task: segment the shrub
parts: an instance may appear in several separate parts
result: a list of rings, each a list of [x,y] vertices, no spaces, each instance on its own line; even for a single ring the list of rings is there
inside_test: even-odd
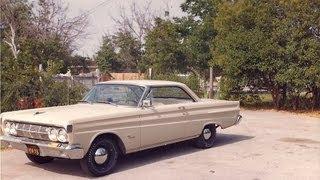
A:
[[[49,79],[49,80],[45,82],[43,90],[44,105],[47,106],[54,106],[63,105],[74,104],[81,99],[86,91],[86,88],[81,84],[71,83],[67,81],[59,82],[57,82],[51,79]]]

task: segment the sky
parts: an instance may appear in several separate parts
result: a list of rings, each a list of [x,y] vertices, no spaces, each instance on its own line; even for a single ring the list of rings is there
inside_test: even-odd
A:
[[[84,56],[92,57],[97,51],[101,44],[102,40],[102,36],[106,34],[112,34],[116,29],[115,23],[113,22],[112,17],[116,18],[119,17],[121,8],[124,8],[126,12],[130,12],[129,8],[134,1],[138,6],[143,7],[147,5],[150,1],[150,6],[152,10],[158,14],[163,15],[165,10],[169,10],[170,14],[170,17],[180,17],[184,15],[180,8],[180,4],[184,2],[184,0],[64,0],[63,2],[69,7],[68,16],[73,17],[79,15],[83,13],[91,12],[88,17],[89,21],[88,29],[86,29],[87,37],[78,41],[78,49],[75,53]]]

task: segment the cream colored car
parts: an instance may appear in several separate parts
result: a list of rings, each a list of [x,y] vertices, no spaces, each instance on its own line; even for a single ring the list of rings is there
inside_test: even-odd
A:
[[[29,159],[36,163],[45,163],[50,162],[55,158],[81,159],[80,163],[83,170],[94,176],[102,176],[108,174],[114,169],[119,155],[126,154],[168,144],[186,140],[193,139],[196,146],[202,148],[209,148],[213,146],[216,136],[216,127],[224,129],[240,122],[239,101],[230,101],[199,99],[185,84],[167,81],[138,80],[136,81],[112,81],[97,83],[78,104],[72,105],[25,110],[6,112],[1,114],[3,136],[1,136],[2,143],[6,143],[16,149],[24,151]]]

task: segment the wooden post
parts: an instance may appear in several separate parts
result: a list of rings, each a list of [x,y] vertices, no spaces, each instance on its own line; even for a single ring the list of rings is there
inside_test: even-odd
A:
[[[213,69],[214,68],[210,67],[210,73],[209,88],[209,99],[213,98],[212,97],[213,91]]]

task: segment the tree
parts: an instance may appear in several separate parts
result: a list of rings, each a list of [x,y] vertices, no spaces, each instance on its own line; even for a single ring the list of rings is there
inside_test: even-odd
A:
[[[32,78],[36,73],[30,65],[32,63],[29,59],[25,60],[25,56],[21,55],[21,45],[27,40],[30,24],[30,19],[32,19],[32,14],[30,4],[25,1],[19,1],[15,2],[7,1],[0,1],[1,15],[1,63],[1,111],[13,110],[16,109],[16,103],[19,98],[20,97],[25,94],[35,94],[34,91],[27,92],[27,88],[36,82],[36,78]]]
[[[79,15],[71,18],[67,16],[68,10],[67,6],[63,5],[61,2],[54,0],[39,0],[37,4],[37,8],[33,8],[33,20],[34,26],[32,32],[38,34],[34,34],[42,41],[46,41],[48,39],[56,39],[58,38],[62,46],[67,47],[72,53],[76,48],[76,40],[86,37],[87,34],[85,32],[88,22],[88,16],[85,12]]]
[[[112,71],[117,71],[121,70],[121,65],[117,58],[116,57],[115,48],[111,38],[107,36],[105,36],[104,38],[103,36],[103,41],[102,45],[97,53],[97,55],[95,58],[96,61],[99,69],[102,73],[108,73]]]
[[[17,59],[18,54],[24,45],[21,43],[28,43],[29,47],[32,44],[40,44],[39,47],[35,47],[34,49],[42,47],[41,42],[43,44],[49,41],[51,42],[56,41],[64,49],[70,51],[69,55],[74,49],[75,41],[84,36],[84,31],[87,25],[87,16],[83,14],[70,19],[66,15],[68,9],[61,4],[53,0],[42,0],[38,1],[35,9],[35,5],[25,0],[19,0],[13,1],[7,0],[3,0],[0,4],[1,11],[3,12],[1,18],[1,23],[3,30],[3,34],[2,38],[3,42],[10,46],[14,58]],[[45,59],[42,53],[40,58]],[[32,42],[28,41],[32,40]]]
[[[20,52],[19,47],[19,43],[21,43],[22,39],[17,37],[26,36],[30,31],[30,20],[32,17],[31,5],[26,1],[21,0],[21,1],[12,2],[8,0],[4,0],[0,2],[0,8],[2,12],[1,15],[1,41],[5,44],[9,46],[11,50],[11,52],[14,58],[17,59],[18,53]]]
[[[93,61],[90,60],[90,58],[78,55],[76,55],[72,57],[71,62],[71,72],[72,74],[89,73],[90,71],[89,67]]]
[[[148,33],[153,29],[154,25],[154,19],[158,16],[156,12],[151,9],[151,0],[144,6],[138,6],[135,2],[130,5],[129,10],[122,7],[121,8],[119,17],[112,17],[117,27],[116,33],[112,36],[112,40],[116,47],[117,57],[122,64],[121,71],[129,72],[138,72],[145,71],[146,67],[142,59],[144,53],[145,45],[145,38]]]
[[[319,76],[319,49],[320,45],[319,38],[311,29],[319,30],[319,2],[310,0],[290,2],[286,2],[278,0],[268,1],[241,0],[237,1],[225,2],[219,6],[219,13],[214,21],[214,25],[219,34],[215,37],[214,62],[221,66],[223,70],[225,84],[229,84],[228,91],[234,95],[239,95],[244,87],[249,87],[252,91],[265,90],[271,92],[273,100],[274,106],[279,108],[284,106],[288,95],[292,96],[294,100],[294,104],[298,106],[297,101],[300,97],[301,93],[311,86],[318,88]],[[317,94],[313,93],[314,99],[318,99]]]
[[[66,17],[66,13],[67,9],[57,1],[49,0],[41,0],[35,5],[25,0],[4,0],[0,2],[1,14],[1,18],[0,22],[1,26],[1,111],[13,110],[18,109],[16,105],[18,100],[23,97],[28,97],[31,101],[37,98],[41,98],[44,94],[43,84],[41,80],[42,73],[39,72],[39,65],[42,64],[45,70],[49,66],[49,62],[56,64],[63,64],[57,73],[66,71],[70,62],[71,54],[75,48],[73,46],[76,39],[80,38],[83,34],[83,29],[86,25],[86,16],[81,16],[70,19]]]
[[[214,26],[212,22],[216,16],[218,11],[218,6],[221,2],[221,0],[186,0],[181,6],[182,11],[187,13],[189,15],[185,18],[180,18],[175,22],[180,25],[180,31],[182,31],[183,43],[187,57],[187,60],[189,65],[189,69],[199,77],[205,81],[208,77],[209,71],[209,66],[214,67],[214,75],[217,76],[221,74],[221,70],[217,65],[213,63],[209,63],[213,58],[212,50],[213,46],[213,41],[217,33]]]
[[[142,48],[139,40],[136,39],[131,33],[127,32],[117,32],[113,37],[113,41],[116,47],[117,51],[117,59],[118,59],[122,66],[121,70],[127,72],[136,72],[140,71],[142,55]]]
[[[319,92],[320,88],[320,39],[319,33],[320,25],[320,1],[305,0],[304,1],[278,2],[285,12],[286,17],[277,23],[283,27],[282,33],[285,29],[288,37],[285,41],[284,49],[287,60],[287,68],[280,71],[279,75],[277,75],[276,80],[285,85],[288,93],[292,100],[293,108],[295,109],[299,107],[302,92],[312,93],[313,96],[312,107],[320,107],[320,96]]]
[[[159,16],[155,11],[151,9],[151,1],[148,1],[144,7],[139,6],[134,2],[130,5],[129,10],[125,9],[124,7],[120,8],[120,16],[116,18],[112,17],[113,21],[116,23],[118,30],[119,33],[129,33],[142,44],[143,44],[145,36],[146,36],[151,29],[153,29],[154,25],[154,19]]]
[[[104,36],[102,45],[97,53],[96,60],[99,68],[103,73],[118,72],[136,72],[140,71],[141,62],[142,56],[141,44],[137,39],[133,37],[131,33],[127,32],[118,32],[112,36]]]
[[[146,67],[152,67],[156,73],[177,72],[186,72],[187,66],[186,57],[181,46],[181,37],[177,30],[177,28],[175,24],[169,20],[163,20],[159,18],[156,21],[156,25],[154,29],[148,33],[146,37],[144,63]]]
[[[202,21],[206,21],[206,19],[210,19],[216,16],[218,8],[217,7],[221,2],[221,0],[186,0],[185,2],[181,4],[181,8],[184,12],[188,13],[189,16],[196,17],[200,20]]]
[[[215,36],[215,32],[212,25],[207,23],[202,23],[197,21],[190,17],[180,18],[175,20],[175,23],[178,28],[177,29],[181,37],[181,46],[186,57],[187,64],[186,65],[188,71],[194,73],[199,78],[206,80],[208,77],[209,63],[212,58],[212,51],[211,53],[212,45],[212,41]],[[215,74],[217,75],[221,72],[215,65]]]

